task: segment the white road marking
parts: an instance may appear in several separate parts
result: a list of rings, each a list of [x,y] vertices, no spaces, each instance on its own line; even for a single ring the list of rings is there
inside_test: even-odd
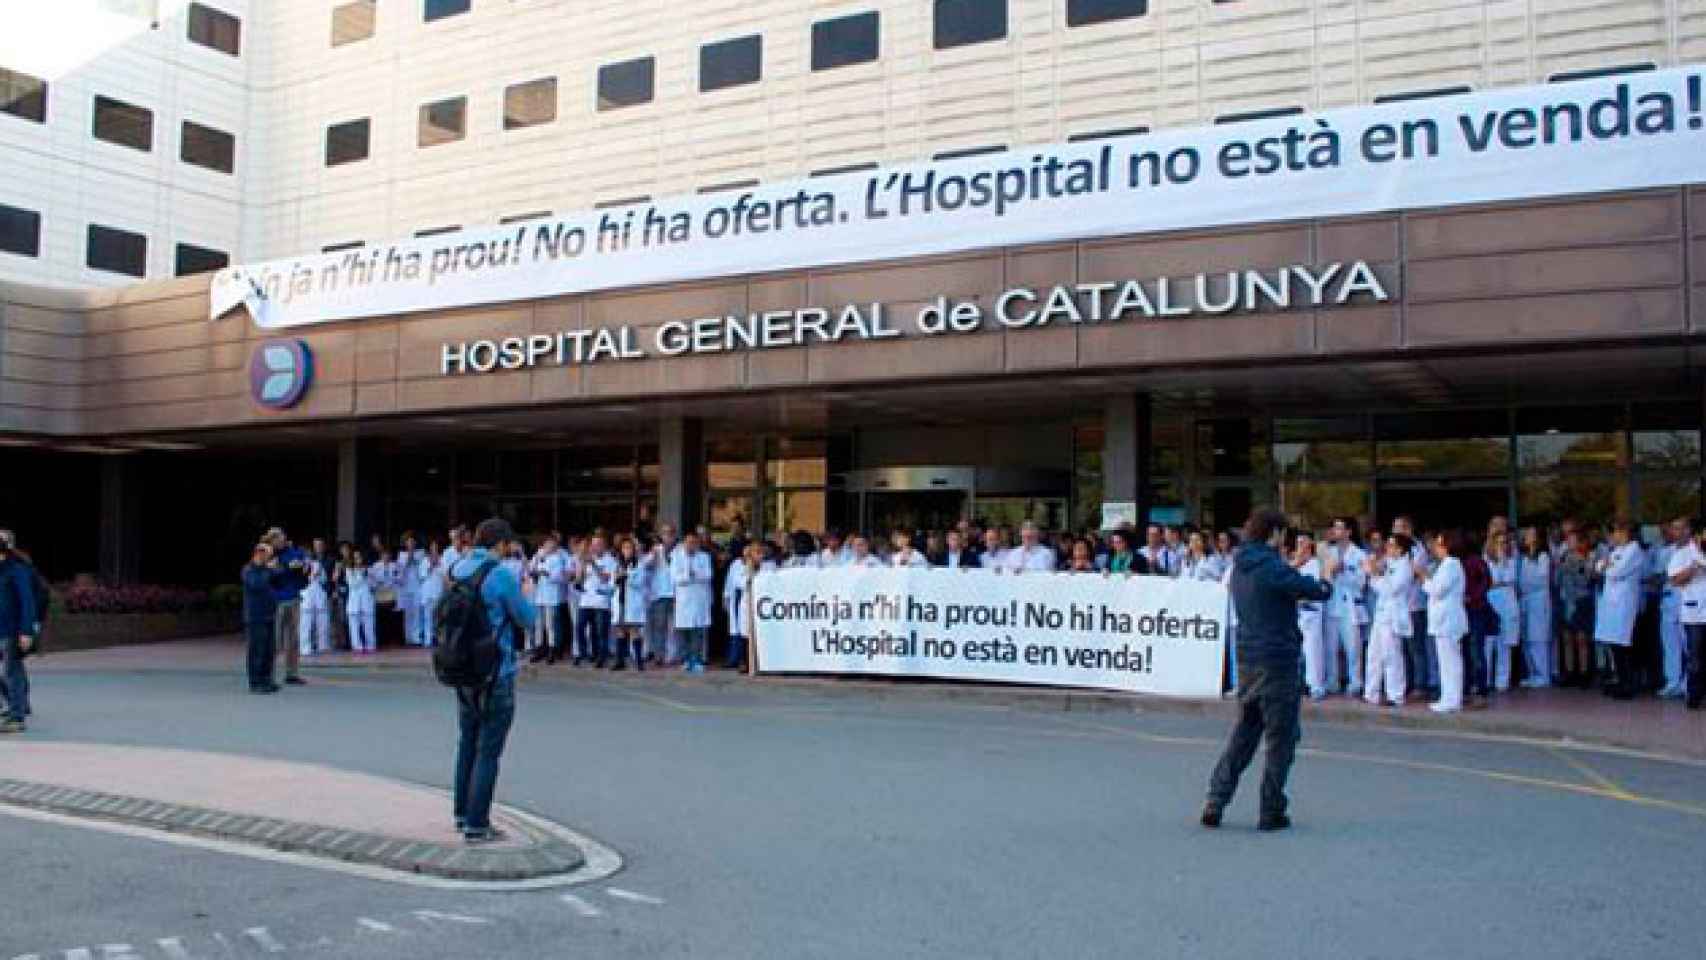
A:
[[[603,916],[603,911],[589,902],[574,894],[566,893],[560,895],[561,901],[571,907],[581,916],[587,918],[595,918]]]
[[[363,864],[325,859],[246,844],[184,834],[176,834],[124,823],[88,819],[0,802],[0,815],[16,817],[219,852],[264,861],[335,872],[373,880],[407,884],[434,890],[504,892],[534,891],[586,884],[607,878],[621,869],[624,861],[615,850],[563,826],[511,808],[499,808],[509,819],[527,822],[535,828],[573,844],[581,851],[586,861],[578,870],[558,876],[516,881],[470,881],[427,876]],[[93,960],[92,954],[87,957],[72,957],[68,960]],[[229,943],[220,938],[229,953]]]
[[[122,943],[101,944],[101,954],[102,960],[143,960],[142,956],[129,944]]]
[[[87,948],[72,948],[64,951],[65,956],[65,960],[93,960],[93,953]]]
[[[424,909],[412,911],[415,917],[428,925],[438,921],[471,925],[480,925],[492,923],[488,919],[481,917],[450,913]]]
[[[183,945],[182,939],[178,937],[158,938],[156,943],[167,960],[195,960]]]
[[[357,922],[360,926],[369,931],[387,933],[395,933],[399,932],[396,927],[384,922],[366,917],[358,917]]]
[[[244,930],[244,934],[260,948],[269,953],[286,953],[286,948],[273,937],[266,927],[255,927]]]
[[[661,906],[665,904],[664,900],[653,896],[612,887],[607,889],[607,894],[614,898],[654,906]]]

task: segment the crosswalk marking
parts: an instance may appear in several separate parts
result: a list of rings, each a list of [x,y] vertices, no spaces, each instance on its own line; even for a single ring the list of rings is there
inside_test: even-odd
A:
[[[647,905],[658,906],[664,905],[665,901],[659,898],[644,894],[613,887],[606,890],[607,894],[614,898]]]
[[[255,927],[244,930],[244,935],[254,942],[259,948],[269,953],[286,953],[286,948],[272,936],[266,927]]]
[[[488,924],[492,921],[482,917],[443,912],[434,910],[423,909],[413,911],[413,915],[424,923],[431,924],[436,921],[469,925],[479,925]]]
[[[396,927],[381,921],[366,917],[359,917],[356,922],[366,930],[385,933],[394,933],[398,932]]]
[[[580,916],[588,918],[596,918],[603,915],[603,911],[589,902],[574,894],[566,893],[560,895],[560,900],[576,911]]]
[[[157,938],[156,943],[167,960],[193,960],[192,956],[183,945],[183,940],[179,937]]]

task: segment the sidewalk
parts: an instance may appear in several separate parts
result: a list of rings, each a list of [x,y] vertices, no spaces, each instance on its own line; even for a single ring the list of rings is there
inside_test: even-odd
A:
[[[1644,698],[1620,703],[1586,690],[1519,690],[1496,697],[1491,707],[1449,716],[1434,715],[1419,701],[1399,710],[1372,707],[1360,701],[1339,697],[1304,705],[1304,721],[1515,737],[1604,745],[1706,762],[1706,711],[1687,711],[1679,701]],[[754,678],[723,670],[696,677],[673,671],[602,673],[561,664],[524,670],[523,683],[545,685],[586,683],[591,680],[656,689],[730,688],[807,690],[825,695],[965,701],[1041,710],[1189,713],[1230,719],[1235,706],[1226,700],[1192,700],[1057,688],[856,677],[772,676]],[[68,671],[192,671],[240,674],[243,650],[237,640],[214,638],[58,654],[31,661],[31,669],[46,674]],[[368,656],[334,653],[303,660],[309,679],[318,671],[370,671],[431,677],[426,650],[392,647]]]

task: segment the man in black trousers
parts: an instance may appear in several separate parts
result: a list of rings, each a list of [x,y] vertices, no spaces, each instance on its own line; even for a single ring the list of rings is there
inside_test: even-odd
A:
[[[1331,597],[1331,585],[1301,574],[1288,565],[1281,553],[1289,524],[1282,512],[1260,508],[1246,521],[1242,544],[1234,555],[1230,589],[1238,624],[1236,647],[1240,716],[1212,776],[1200,823],[1205,827],[1218,827],[1240,777],[1253,758],[1259,740],[1266,739],[1267,757],[1262,779],[1259,831],[1276,831],[1290,827],[1285,786],[1300,734],[1299,719],[1302,686],[1300,665],[1302,638],[1297,621],[1297,603],[1301,600],[1320,602]]]
[[[255,694],[269,694],[278,692],[280,688],[273,680],[275,648],[275,617],[277,610],[275,587],[279,574],[279,568],[270,545],[263,541],[255,546],[251,559],[242,572],[244,626],[247,643],[247,671],[249,691]]]

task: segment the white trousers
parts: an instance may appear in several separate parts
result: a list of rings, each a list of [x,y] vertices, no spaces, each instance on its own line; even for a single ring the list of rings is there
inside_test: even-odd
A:
[[[1551,672],[1553,668],[1553,644],[1548,640],[1538,642],[1524,642],[1523,649],[1529,678],[1533,680],[1534,687],[1548,687],[1551,683]]]
[[[1663,671],[1666,687],[1681,689],[1685,681],[1683,670],[1686,645],[1686,633],[1680,619],[1680,599],[1665,598],[1660,605],[1660,631]]]
[[[1378,705],[1384,701],[1400,704],[1404,702],[1407,687],[1404,648],[1404,640],[1385,624],[1375,624],[1367,653],[1366,698],[1369,703]]]
[[[1441,696],[1438,702],[1443,708],[1462,709],[1464,669],[1462,650],[1459,637],[1448,638],[1436,636],[1431,639],[1435,646],[1439,667]]]
[[[305,609],[301,610],[298,625],[299,653],[304,656],[331,650],[330,623],[329,612],[323,607],[314,610]]]
[[[424,623],[423,610],[418,592],[404,593],[398,592],[398,606],[403,616],[404,626],[403,635],[407,645],[420,645],[424,643]]]
[[[528,638],[527,649],[532,650],[555,647],[557,643],[557,613],[558,605],[544,604],[536,604],[536,619]]]
[[[1364,641],[1361,629],[1353,615],[1326,617],[1324,631],[1328,689],[1336,690],[1339,685],[1338,658],[1342,651],[1345,660],[1348,682],[1347,693],[1352,696],[1360,695],[1364,686],[1364,673],[1363,669]]]
[[[1484,657],[1488,674],[1489,686],[1499,692],[1506,692],[1510,690],[1512,671],[1512,648],[1505,645],[1500,636],[1484,638]]]
[[[376,650],[375,635],[376,614],[371,612],[366,613],[350,612],[347,616],[349,628],[351,650],[357,652],[370,652]]]
[[[1324,696],[1328,689],[1330,659],[1325,647],[1325,637],[1322,618],[1317,616],[1299,618],[1298,625],[1303,637],[1302,651],[1304,662],[1306,683],[1312,697]]]

